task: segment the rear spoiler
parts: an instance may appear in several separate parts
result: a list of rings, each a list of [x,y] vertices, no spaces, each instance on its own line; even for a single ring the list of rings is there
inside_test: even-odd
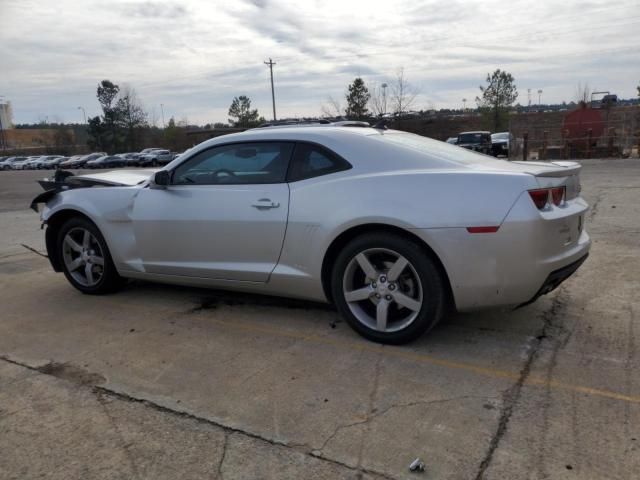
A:
[[[542,163],[527,161],[513,161],[512,163],[531,167],[531,171],[527,172],[537,177],[566,177],[578,174],[582,167],[581,163],[570,161],[555,161]]]

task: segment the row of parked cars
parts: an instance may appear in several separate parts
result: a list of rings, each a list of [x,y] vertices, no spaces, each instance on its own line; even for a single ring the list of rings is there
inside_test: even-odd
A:
[[[493,133],[486,131],[470,131],[468,132],[462,132],[456,137],[449,137],[446,142],[468,149],[496,157],[503,156],[509,157],[509,148],[511,136],[509,132],[501,132]]]
[[[26,170],[63,168],[61,169],[94,168],[140,167],[154,167],[167,164],[180,154],[159,148],[148,148],[138,152],[134,152],[109,155],[105,152],[97,152],[69,157],[58,155],[26,156],[0,157],[0,170]]]

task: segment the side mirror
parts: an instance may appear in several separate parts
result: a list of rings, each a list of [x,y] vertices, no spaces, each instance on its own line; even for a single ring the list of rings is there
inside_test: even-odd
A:
[[[150,188],[155,189],[166,189],[170,182],[170,172],[165,170],[160,170],[154,174],[151,180]]]

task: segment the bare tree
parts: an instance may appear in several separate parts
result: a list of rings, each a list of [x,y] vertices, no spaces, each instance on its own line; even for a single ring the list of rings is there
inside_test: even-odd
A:
[[[408,110],[414,103],[418,92],[409,82],[406,77],[404,71],[404,67],[400,67],[397,71],[395,80],[391,86],[392,92],[391,101],[391,105],[395,114],[400,115]]]
[[[139,147],[139,130],[144,127],[148,126],[147,119],[148,115],[137,95],[135,89],[130,86],[125,84],[119,91],[120,94],[115,107],[117,123],[125,133],[125,141],[127,148],[133,151]]]
[[[322,116],[327,117],[339,117],[343,115],[343,113],[339,101],[335,99],[331,96],[329,96],[325,104],[321,105],[321,112]]]
[[[591,99],[591,95],[592,91],[588,83],[582,84],[580,81],[576,87],[575,94],[575,99],[576,103],[583,103],[581,102],[588,103]]]

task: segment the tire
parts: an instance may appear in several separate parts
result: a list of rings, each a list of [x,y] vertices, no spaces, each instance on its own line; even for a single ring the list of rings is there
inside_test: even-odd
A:
[[[156,161],[155,159],[151,162],[151,166],[153,167],[157,167],[158,165],[157,159]]]
[[[86,294],[107,294],[118,290],[126,283],[126,279],[120,277],[114,265],[105,240],[98,228],[90,221],[81,217],[73,217],[64,223],[58,232],[56,246],[63,272],[68,281],[78,290]],[[75,261],[79,266],[73,269]],[[89,241],[86,240],[87,231],[89,235]]]
[[[332,270],[331,285],[333,298],[339,312],[356,332],[369,340],[386,344],[404,344],[415,340],[433,328],[443,317],[446,307],[446,291],[440,271],[429,254],[416,241],[398,235],[380,232],[357,237],[347,244],[337,256]],[[368,276],[362,264],[363,255],[367,265],[374,268]]]

